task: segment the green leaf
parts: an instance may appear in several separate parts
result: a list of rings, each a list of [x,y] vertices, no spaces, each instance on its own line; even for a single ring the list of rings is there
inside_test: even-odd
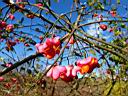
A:
[[[117,36],[121,34],[122,32],[118,30],[114,32],[115,36]]]
[[[117,3],[120,4],[120,0],[117,0]]]
[[[103,3],[98,3],[98,7],[103,10],[104,8],[105,7],[101,4]]]
[[[87,3],[89,6],[93,6],[94,4],[95,3],[91,1],[93,0],[88,0]]]
[[[0,8],[0,17],[2,14],[2,8]]]
[[[14,24],[14,27],[17,28],[18,28],[19,24]]]
[[[85,58],[86,56],[86,52],[84,50],[83,55]]]
[[[91,49],[89,52],[94,55],[96,55],[96,52],[95,51]]]
[[[106,3],[107,5],[106,0],[103,0],[103,2],[106,6]]]
[[[0,57],[0,61],[1,63],[4,59],[5,58]]]
[[[16,12],[16,8],[11,8],[10,13],[13,14]]]
[[[35,0],[35,3],[38,3],[39,1],[40,0]]]
[[[124,28],[126,28],[126,25],[123,23],[121,23],[121,27]]]
[[[58,2],[60,0],[54,0],[54,2]]]

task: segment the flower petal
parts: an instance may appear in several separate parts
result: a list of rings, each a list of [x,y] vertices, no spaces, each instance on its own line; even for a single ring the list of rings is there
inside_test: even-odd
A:
[[[48,77],[52,77],[52,73],[53,69],[52,68],[47,72],[46,76]]]
[[[68,77],[72,75],[72,73],[73,65],[70,65],[66,66],[67,71],[66,76]]]
[[[76,77],[74,76],[76,76],[78,71],[80,71],[81,68],[77,66],[74,66],[73,70],[72,68],[72,76]]]
[[[57,80],[58,79],[60,75],[60,71],[59,71],[57,66],[56,65],[53,69],[52,76],[54,80]]]
[[[85,65],[87,66],[83,66],[80,71],[81,75],[82,74],[88,73],[89,69],[89,65]]]

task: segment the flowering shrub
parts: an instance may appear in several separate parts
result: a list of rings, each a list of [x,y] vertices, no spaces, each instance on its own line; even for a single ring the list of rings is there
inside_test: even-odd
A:
[[[15,96],[13,92],[14,90],[16,95],[30,96],[29,91],[33,92],[35,96],[42,96],[46,96],[44,91],[44,90],[48,84],[44,84],[46,73],[48,78],[46,78],[51,80],[56,83],[59,81],[63,81],[72,83],[80,81],[70,87],[74,88],[68,93],[80,93],[76,91],[80,89],[81,91],[79,96],[83,96],[83,89],[81,90],[82,87],[79,87],[81,79],[73,80],[77,78],[82,74],[82,79],[84,76],[86,80],[85,74],[89,74],[88,78],[94,77],[96,82],[100,80],[96,76],[104,77],[106,73],[109,79],[110,78],[113,85],[110,87],[115,87],[114,82],[116,82],[117,75],[120,80],[124,77],[127,81],[127,73],[128,67],[125,65],[128,65],[128,50],[128,36],[127,32],[128,26],[128,21],[127,14],[125,14],[128,10],[127,6],[128,2],[125,4],[127,0],[123,0],[120,3],[120,0],[116,0],[117,3],[104,0],[93,0],[94,2],[90,0],[65,0],[65,4],[60,1],[62,0],[2,0],[0,8],[0,51],[0,63],[2,67],[0,67],[0,96]],[[44,89],[37,92],[34,91],[32,86],[39,87],[34,85],[38,85]],[[95,72],[92,71],[99,66],[99,61],[103,66]],[[93,92],[89,84],[89,91],[86,89],[84,89],[92,94]],[[108,88],[111,90],[107,90],[108,94],[104,96],[110,95],[112,88]],[[51,67],[45,70],[47,65],[51,64]],[[47,96],[59,96],[54,93]],[[32,79],[25,79],[27,74]],[[70,96],[77,96],[71,94],[63,95]],[[56,88],[52,88],[52,92],[58,87],[54,86]],[[20,88],[21,86],[21,92],[17,92]],[[6,92],[8,94],[1,94],[2,92]],[[67,66],[61,64],[64,64],[68,62]],[[30,90],[25,90],[27,86]],[[91,57],[86,57],[89,56],[94,56],[97,58]],[[70,63],[75,61],[76,59],[75,64]],[[57,61],[60,64],[55,65]],[[82,85],[88,82],[85,82],[80,84]],[[91,80],[89,82],[94,85]],[[62,11],[57,9],[62,8]],[[7,74],[7,77],[2,75]],[[39,95],[38,92],[43,92]],[[96,91],[94,93],[98,92],[96,87]],[[35,48],[36,46],[36,54],[35,52]],[[17,77],[18,74],[22,74]],[[29,82],[26,85],[25,82]],[[127,96],[126,94],[122,96]],[[60,89],[62,94],[62,90]],[[11,62],[13,63],[6,63]]]
[[[98,61],[97,58],[92,57],[88,57],[82,60],[79,60],[76,62],[77,66],[72,65],[64,66],[57,65],[53,66],[49,71],[48,70],[47,77],[50,77],[54,79],[54,80],[58,80],[56,79],[60,78],[65,81],[68,82],[73,80],[73,78],[77,78],[77,73],[80,72],[81,74],[90,73],[97,67],[99,67]]]

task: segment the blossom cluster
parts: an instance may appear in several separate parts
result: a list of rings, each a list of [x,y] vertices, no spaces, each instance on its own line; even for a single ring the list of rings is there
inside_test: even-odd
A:
[[[4,29],[8,32],[12,32],[14,28],[14,25],[13,24],[9,24],[7,25],[5,21],[0,21],[0,30],[3,30]]]
[[[46,58],[51,59],[55,56],[55,55],[60,53],[60,47],[61,45],[59,37],[54,37],[52,38],[47,38],[46,41],[42,44],[39,43],[35,45],[37,49],[37,52],[43,54]]]
[[[46,76],[49,77],[53,78],[54,80],[58,80],[56,79],[60,78],[65,81],[68,82],[73,80],[73,79],[78,77],[77,74],[78,72],[82,74],[89,73],[91,73],[92,72],[94,68],[99,67],[98,60],[96,58],[92,57],[87,57],[87,58],[80,60],[76,61],[76,66],[72,65],[64,66],[56,65],[54,66],[48,71]],[[48,67],[50,67],[49,65]]]

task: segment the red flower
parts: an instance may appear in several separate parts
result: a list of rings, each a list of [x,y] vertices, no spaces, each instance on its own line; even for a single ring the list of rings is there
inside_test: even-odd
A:
[[[18,4],[20,8],[23,8],[24,10],[25,5],[23,4]],[[21,9],[19,9],[19,12],[23,12],[23,10]]]
[[[107,25],[103,24],[101,24],[100,27],[103,31],[107,30]]]
[[[39,3],[35,5],[40,8],[41,7],[43,7],[43,4]]]
[[[95,13],[94,12],[93,17],[97,17],[98,15],[99,14]]]
[[[27,43],[23,44],[27,47],[31,46]]]
[[[92,72],[94,68],[99,67],[98,60],[97,59],[92,57],[89,57],[82,60],[79,60],[76,62],[77,66],[81,67],[80,73],[83,74],[87,73],[91,73]]]
[[[69,41],[69,44],[74,44],[75,42],[74,37],[72,36]]]
[[[61,75],[65,73],[66,73],[66,68],[63,66],[57,66],[59,65],[52,67],[47,73],[47,77],[51,77],[55,80],[57,80],[60,76]],[[50,67],[50,66],[49,65],[49,67]]]
[[[15,19],[14,15],[10,13],[9,16],[10,19],[13,20]]]
[[[43,36],[39,36],[39,39],[42,40],[43,40]]]
[[[103,19],[103,15],[98,15],[99,21],[102,21]]]
[[[7,25],[5,21],[0,21],[0,27],[3,28],[7,26],[5,25]]]
[[[11,84],[9,83],[5,83],[4,86],[5,88],[10,89],[11,88]]]
[[[60,78],[65,81],[68,82],[72,81],[73,79],[77,77],[77,72],[79,72],[81,68],[78,66],[69,65],[67,66],[66,67],[66,73],[65,74],[61,74]]]
[[[114,29],[112,28],[110,28],[109,32],[113,32]]]
[[[35,45],[37,49],[37,52],[41,53],[46,57],[49,59],[52,59],[55,55],[60,53],[60,43],[61,45],[59,37],[55,37],[53,38],[47,38],[46,41],[42,44],[37,44]]]
[[[14,27],[14,25],[12,24],[10,24],[6,26],[6,31],[11,32],[13,31]]]
[[[14,84],[15,83],[17,82],[17,78],[11,78],[11,80]]]
[[[61,66],[57,65],[55,66],[54,66],[48,71],[46,76],[49,77],[53,78],[54,80],[58,80],[56,79],[60,78],[65,81],[68,82],[74,80],[72,79],[77,77],[77,72],[80,71],[81,68],[77,66],[70,65],[66,66]],[[49,65],[47,68],[50,67]]]
[[[116,11],[110,11],[110,13],[114,18],[116,15]]]
[[[26,17],[29,18],[33,19],[35,17],[34,14],[27,14]]]

